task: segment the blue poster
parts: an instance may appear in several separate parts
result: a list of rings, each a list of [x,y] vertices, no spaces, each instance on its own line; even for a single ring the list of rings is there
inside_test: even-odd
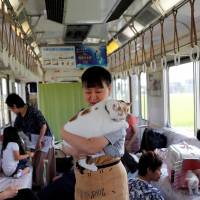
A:
[[[83,68],[93,66],[107,66],[107,60],[106,47],[105,45],[95,46],[81,45],[79,45],[75,47],[76,63],[76,67],[79,68]]]

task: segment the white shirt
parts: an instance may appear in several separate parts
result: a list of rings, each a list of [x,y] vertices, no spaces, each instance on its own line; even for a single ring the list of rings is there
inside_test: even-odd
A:
[[[6,149],[4,150],[3,150],[2,167],[3,171],[6,176],[11,176],[15,171],[19,162],[18,160],[15,160],[14,155],[14,151],[19,151],[19,145],[17,143],[13,142],[9,142],[7,145]]]

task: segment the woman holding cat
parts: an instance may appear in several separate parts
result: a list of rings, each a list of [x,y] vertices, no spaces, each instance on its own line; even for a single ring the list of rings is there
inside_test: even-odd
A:
[[[75,192],[75,200],[87,200],[91,198],[95,200],[108,200],[112,199],[119,200],[129,200],[128,185],[127,176],[126,171],[123,165],[120,161],[120,157],[123,156],[124,150],[124,144],[126,132],[125,128],[120,130],[119,130],[97,138],[89,138],[89,139],[72,134],[68,132],[63,129],[61,133],[63,139],[71,145],[71,147],[65,147],[65,152],[68,152],[75,157],[78,158],[82,157],[84,155],[95,155],[93,161],[97,167],[97,171],[92,171],[82,168],[77,165],[75,172],[76,179]],[[111,75],[106,69],[99,67],[94,66],[94,67],[89,68],[84,72],[82,76],[83,92],[85,100],[92,106],[101,101],[105,100],[109,97],[111,90]]]

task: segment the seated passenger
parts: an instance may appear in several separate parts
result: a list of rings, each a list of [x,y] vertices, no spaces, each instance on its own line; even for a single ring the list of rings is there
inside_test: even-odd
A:
[[[28,160],[26,159],[33,156],[33,153],[29,152],[27,153],[26,154],[22,146],[21,141],[16,128],[11,126],[6,128],[5,127],[3,134],[2,154],[2,167],[3,171],[6,176],[13,176],[17,178],[18,178],[24,175],[25,174],[29,173],[30,169],[28,165]]]
[[[139,140],[138,135],[136,129],[137,118],[133,115],[132,114],[128,114],[126,120],[127,121],[129,126],[126,130],[127,134],[126,133],[125,144],[125,148],[128,153],[134,153],[138,151],[139,149]]]
[[[5,199],[14,200],[38,200],[37,196],[29,189],[28,188],[24,189],[20,189],[19,191],[16,187],[9,187],[4,190],[5,191],[0,192],[0,200],[7,200]]]
[[[163,195],[162,197],[161,193],[158,188],[155,188],[152,184],[151,186],[151,181],[158,181],[161,175],[161,170],[162,160],[153,152],[145,152],[140,158],[138,165],[138,177],[136,178],[130,178],[129,181],[129,196],[130,200],[142,200],[140,199],[147,200],[164,200]]]

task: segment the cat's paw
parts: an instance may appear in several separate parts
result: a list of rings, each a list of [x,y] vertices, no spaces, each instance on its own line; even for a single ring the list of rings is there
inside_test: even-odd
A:
[[[80,159],[78,162],[80,166],[91,171],[97,171],[98,170],[97,166],[93,163],[92,164],[88,164],[86,163],[86,159]]]

